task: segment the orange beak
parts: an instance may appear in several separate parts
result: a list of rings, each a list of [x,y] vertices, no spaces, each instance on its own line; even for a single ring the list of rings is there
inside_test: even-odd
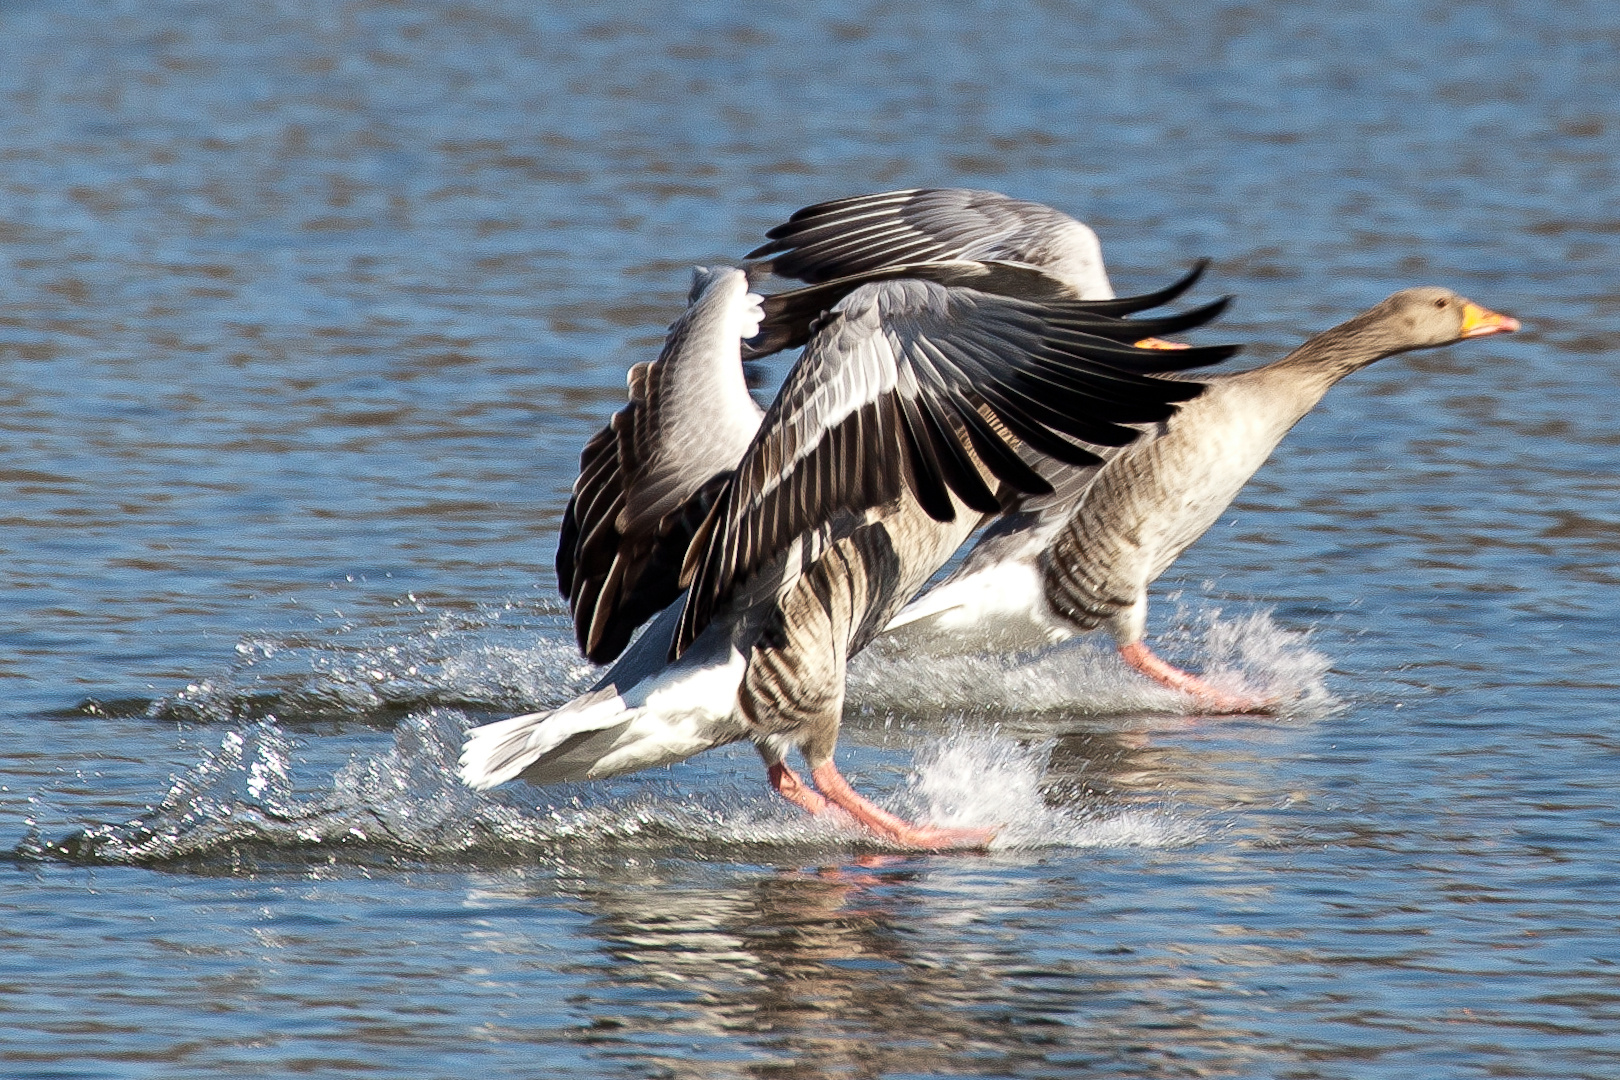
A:
[[[1150,337],[1135,342],[1134,347],[1138,348],[1174,351],[1188,349],[1191,345]]]
[[[1464,302],[1461,338],[1474,338],[1518,331],[1521,325],[1517,319],[1488,310],[1472,302]]]

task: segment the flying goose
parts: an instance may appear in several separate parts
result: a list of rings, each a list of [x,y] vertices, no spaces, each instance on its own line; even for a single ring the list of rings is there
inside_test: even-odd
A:
[[[1157,657],[1143,641],[1147,588],[1214,522],[1289,429],[1344,375],[1383,356],[1516,329],[1519,324],[1447,292],[1418,290],[1396,295],[1370,311],[1312,340],[1288,358],[1256,371],[1211,377],[1211,390],[1103,465],[1048,470],[1054,492],[1024,495],[988,528],[956,572],[907,606],[886,629],[916,647],[945,642],[1013,647],[1060,640],[1077,632],[1107,627],[1128,665],[1218,711],[1241,711],[1267,704],[1223,693]],[[779,276],[814,284],[903,264],[973,258],[1019,267],[1026,275],[1015,281],[1004,270],[1005,290],[1014,295],[1112,296],[1094,232],[1053,208],[991,192],[960,189],[914,189],[847,198],[807,207],[768,233],[769,241],[748,255]]]
[[[1128,443],[1141,425],[1161,422],[1201,391],[1201,383],[1155,377],[1226,359],[1232,346],[1153,353],[1124,343],[1213,319],[1219,304],[1165,320],[1125,320],[1113,313],[1141,308],[1132,302],[1028,301],[952,283],[952,274],[983,281],[987,269],[967,259],[913,276],[856,273],[841,296],[819,291],[808,306],[785,300],[767,312],[740,269],[698,270],[688,310],[675,322],[658,360],[631,369],[629,403],[586,448],[561,539],[558,582],[569,598],[581,647],[592,657],[617,660],[594,689],[560,708],[473,728],[461,754],[461,777],[477,789],[520,777],[539,784],[612,776],[675,761],[742,738],[755,742],[774,790],[815,815],[836,809],[897,844],[927,848],[983,844],[989,832],[919,826],[889,814],[854,792],[834,765],[847,659],[877,634],[979,524],[1019,493],[1050,492],[1041,467],[1096,464],[1095,449]],[[808,344],[763,416],[748,398],[741,367],[742,341],[771,318]],[[793,748],[806,760],[813,789],[784,760]],[[651,616],[650,626],[626,649],[632,631]]]

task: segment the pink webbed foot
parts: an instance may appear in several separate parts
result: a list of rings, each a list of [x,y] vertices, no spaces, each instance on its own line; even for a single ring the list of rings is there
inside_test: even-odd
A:
[[[889,813],[858,794],[840,774],[833,762],[829,761],[811,771],[814,790],[782,761],[769,766],[768,773],[773,789],[814,816],[839,811],[870,831],[901,846],[926,850],[985,849],[996,833],[996,828],[950,828],[916,824]]]
[[[1278,704],[1275,698],[1234,694],[1218,689],[1199,677],[1175,667],[1155,655],[1144,642],[1138,641],[1118,647],[1119,654],[1128,665],[1163,685],[1194,697],[1205,710],[1218,714],[1258,713],[1270,711]]]

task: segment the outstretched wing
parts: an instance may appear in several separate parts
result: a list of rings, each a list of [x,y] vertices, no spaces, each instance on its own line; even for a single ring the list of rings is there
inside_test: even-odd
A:
[[[1088,226],[1050,207],[984,190],[948,188],[899,190],[828,201],[798,210],[788,221],[768,231],[769,242],[749,253],[748,259],[768,259],[770,268],[780,276],[816,283],[895,265],[954,260],[1015,262],[1037,267],[1066,285],[1076,299],[1105,299],[1113,297],[1096,236]]]
[[[691,305],[673,325],[658,360],[634,365],[629,374],[629,402],[585,447],[572,498],[564,514],[556,564],[560,591],[569,603],[580,648],[589,659],[603,664],[619,656],[637,627],[680,597],[679,573],[690,542],[758,428],[762,412],[747,393],[740,357],[740,340],[755,333],[760,312],[741,271],[723,268],[695,272]]]
[[[1018,263],[951,260],[920,264],[900,264],[768,295],[762,301],[763,316],[758,333],[743,344],[742,356],[745,362],[806,344],[822,318],[838,301],[865,283],[900,278],[912,278],[1039,302],[1072,299],[1066,287],[1040,270]],[[1229,298],[1176,315],[1127,322],[1124,316],[1163,305],[1181,296],[1201,278],[1209,260],[1198,260],[1187,274],[1163,289],[1133,297],[1088,301],[1075,318],[1084,322],[1086,332],[1125,343],[1177,333],[1205,324],[1219,315],[1229,303]]]
[[[845,514],[860,514],[909,492],[936,521],[954,518],[952,495],[974,510],[992,514],[1003,507],[990,481],[1024,493],[1050,493],[1050,485],[1020,454],[1081,466],[1101,460],[1088,446],[1123,446],[1138,434],[1124,425],[1159,421],[1203,389],[1197,382],[1153,378],[1151,373],[1204,366],[1228,358],[1237,347],[1209,347],[1168,352],[1140,350],[1091,333],[1096,317],[1082,301],[1033,302],[913,278],[865,283],[841,300],[810,341],[688,551],[681,578],[691,586],[671,653],[677,656],[700,634],[738,587],[800,539]]]

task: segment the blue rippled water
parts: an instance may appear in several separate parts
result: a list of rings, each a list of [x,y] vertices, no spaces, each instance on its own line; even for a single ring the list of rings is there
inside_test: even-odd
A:
[[[1620,9],[1602,3],[816,4],[551,5],[373,0],[232,4],[0,2],[0,848],[0,1077],[276,1076],[1610,1078],[1620,1073],[1619,425]],[[880,649],[856,666],[839,760],[860,786],[907,812],[1005,827],[986,856],[899,856],[779,805],[747,748],[589,788],[464,790],[449,769],[464,725],[564,700],[587,682],[551,581],[554,532],[582,442],[623,399],[623,370],[654,352],[697,264],[736,258],[795,207],[826,197],[922,184],[982,186],[1052,203],[1095,225],[1120,289],[1146,289],[1211,256],[1206,292],[1239,297],[1222,333],[1265,361],[1405,285],[1441,283],[1525,321],[1522,333],[1379,363],[1338,388],[1155,591],[1151,630],[1175,659],[1286,692],[1295,703],[1276,718],[1190,719],[1090,640],[1030,657],[968,656],[934,664]]]

